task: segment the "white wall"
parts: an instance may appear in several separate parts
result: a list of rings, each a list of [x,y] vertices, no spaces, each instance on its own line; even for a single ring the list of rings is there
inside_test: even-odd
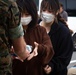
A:
[[[41,1],[43,0],[39,0],[39,9],[38,13],[40,16],[40,9]]]
[[[72,29],[74,32],[75,34],[76,30],[76,17],[68,17],[68,22],[67,22],[70,29]]]

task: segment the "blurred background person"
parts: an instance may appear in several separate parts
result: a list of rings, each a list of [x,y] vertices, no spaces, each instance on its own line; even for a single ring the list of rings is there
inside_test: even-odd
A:
[[[64,18],[60,16],[62,15],[58,14],[57,19],[66,24],[63,25],[66,25],[69,29],[71,36],[73,34],[73,30],[69,28],[68,24]]]
[[[60,8],[59,12],[61,17],[66,21],[68,21],[68,14],[64,9],[64,7],[62,3],[59,3]]]

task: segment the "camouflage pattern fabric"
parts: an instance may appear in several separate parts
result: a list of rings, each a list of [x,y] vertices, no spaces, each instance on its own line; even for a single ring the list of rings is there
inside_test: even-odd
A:
[[[12,70],[11,63],[12,65],[11,58],[9,50],[10,51],[8,39],[8,36],[10,39],[10,35],[8,35],[13,33],[10,33],[9,29],[13,29],[17,27],[19,24],[19,11],[15,1],[13,0],[0,0],[0,75],[12,75],[11,72],[12,74],[11,68]]]

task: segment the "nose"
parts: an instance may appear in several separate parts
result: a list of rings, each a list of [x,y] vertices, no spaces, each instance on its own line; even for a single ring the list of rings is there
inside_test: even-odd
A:
[[[46,10],[44,12],[48,13],[50,12]]]

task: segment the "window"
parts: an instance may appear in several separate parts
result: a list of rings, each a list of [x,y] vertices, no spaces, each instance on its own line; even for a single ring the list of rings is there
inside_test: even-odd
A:
[[[63,5],[65,10],[66,10],[69,16],[76,16],[76,0],[59,0]]]
[[[37,8],[38,11],[39,9],[39,0],[34,0],[36,4]]]

